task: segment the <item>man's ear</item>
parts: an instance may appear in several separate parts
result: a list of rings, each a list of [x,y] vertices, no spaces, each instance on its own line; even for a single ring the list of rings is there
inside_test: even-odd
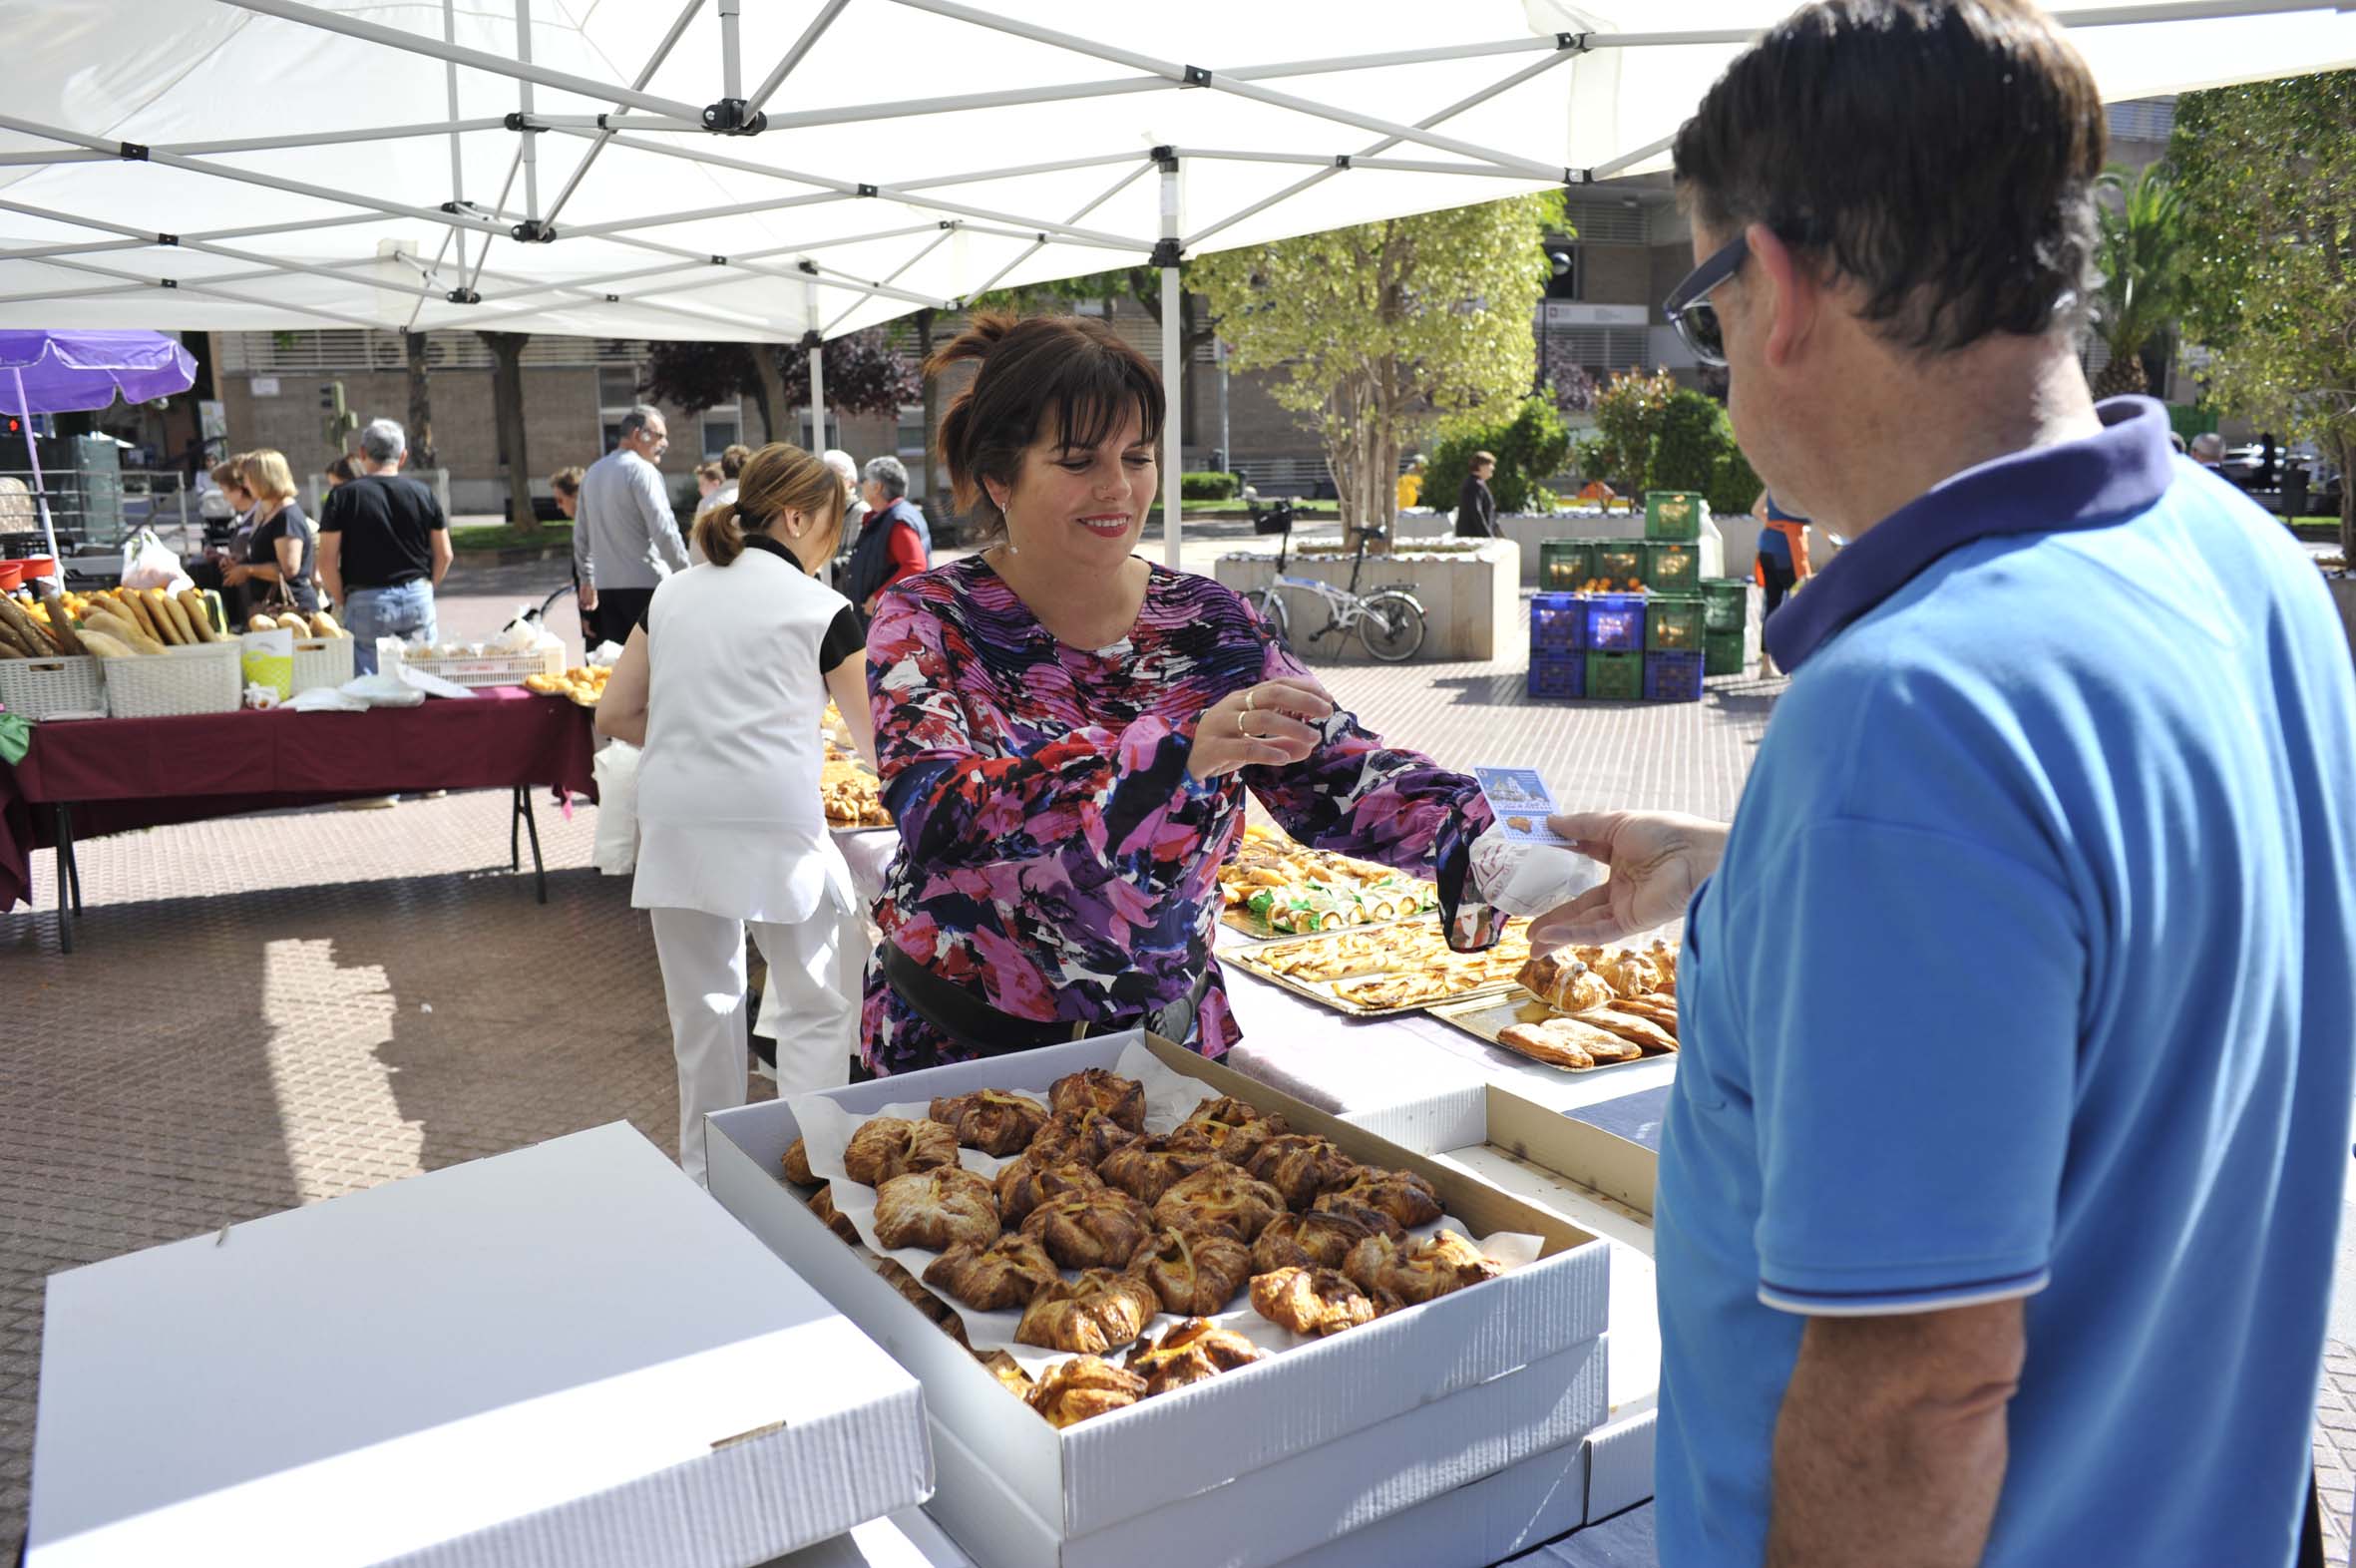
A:
[[[1754,309],[1766,330],[1762,356],[1769,367],[1783,368],[1799,356],[1817,325],[1825,294],[1819,281],[1801,259],[1767,225],[1755,223],[1746,228],[1746,242],[1757,267],[1752,286],[1764,289]]]

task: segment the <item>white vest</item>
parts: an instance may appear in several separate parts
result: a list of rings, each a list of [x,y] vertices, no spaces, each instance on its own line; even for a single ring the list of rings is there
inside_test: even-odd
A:
[[[822,718],[828,695],[819,665],[822,639],[847,600],[785,561],[753,548],[725,568],[701,564],[666,580],[652,596],[647,625],[650,677],[647,734],[638,776],[639,851],[632,900],[637,908],[679,908],[748,921],[787,925],[809,918],[823,901],[842,914],[854,909],[847,868],[828,833],[821,804]]]

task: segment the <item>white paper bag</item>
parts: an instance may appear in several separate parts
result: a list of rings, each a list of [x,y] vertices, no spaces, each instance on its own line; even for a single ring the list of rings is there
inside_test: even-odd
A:
[[[592,762],[592,776],[597,789],[598,805],[591,860],[604,875],[620,876],[633,874],[638,840],[638,822],[635,811],[636,775],[640,758],[639,748],[615,739],[598,750]]]

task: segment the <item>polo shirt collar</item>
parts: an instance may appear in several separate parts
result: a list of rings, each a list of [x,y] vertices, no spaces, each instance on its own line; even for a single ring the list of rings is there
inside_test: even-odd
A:
[[[2010,454],[1956,474],[1904,506],[1842,550],[1766,622],[1762,640],[1779,668],[1793,672],[1833,635],[1880,604],[1943,555],[1982,538],[2105,527],[2156,506],[2174,475],[2164,406],[2146,397],[2119,397],[2097,405],[2104,430],[2076,441]]]

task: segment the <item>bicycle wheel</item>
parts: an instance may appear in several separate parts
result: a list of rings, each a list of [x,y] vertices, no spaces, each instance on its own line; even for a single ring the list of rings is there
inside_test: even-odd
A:
[[[1246,596],[1246,601],[1278,646],[1289,648],[1289,613],[1281,592],[1273,587],[1258,590]]]
[[[1365,596],[1357,630],[1369,653],[1376,660],[1399,663],[1413,657],[1424,641],[1427,629],[1423,610],[1410,595],[1396,591],[1380,591]]]

